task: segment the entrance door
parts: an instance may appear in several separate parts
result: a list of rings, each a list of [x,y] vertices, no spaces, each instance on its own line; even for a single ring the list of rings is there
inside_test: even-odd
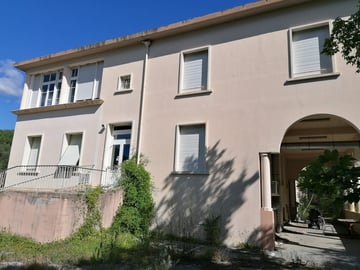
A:
[[[130,145],[131,133],[131,129],[116,129],[120,127],[114,127],[113,134],[112,154],[111,163],[111,170],[115,170],[120,168],[122,162],[128,160],[130,156]]]
[[[109,146],[107,153],[108,153],[108,157],[106,169],[106,176],[103,180],[103,185],[113,185],[117,182],[120,177],[120,170],[122,162],[126,161],[130,158],[131,140],[131,126],[112,126],[110,136],[108,147]]]

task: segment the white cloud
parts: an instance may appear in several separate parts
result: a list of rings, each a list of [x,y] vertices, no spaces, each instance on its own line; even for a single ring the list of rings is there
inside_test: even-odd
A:
[[[25,76],[24,75],[20,70],[16,69],[13,65],[15,62],[11,60],[0,60],[0,94],[3,94],[13,96],[21,96],[23,89]]]

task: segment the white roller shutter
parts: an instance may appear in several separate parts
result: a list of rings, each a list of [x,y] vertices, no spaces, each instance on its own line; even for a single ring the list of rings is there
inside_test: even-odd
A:
[[[308,29],[300,31],[292,31],[292,46],[293,68],[293,74],[296,76],[302,76],[320,74],[330,72],[332,71],[332,66],[331,57],[326,55],[321,54],[325,39],[330,35],[327,24],[326,26],[314,28],[315,29]]]
[[[62,156],[60,160],[58,165],[76,166],[80,158],[80,151],[81,147],[82,135],[80,134],[72,134],[74,135],[70,135],[69,142],[69,143]]]
[[[205,51],[198,52],[189,54],[184,54],[183,73],[183,84],[182,89],[186,91],[186,90],[197,89],[195,88],[206,89],[207,87],[207,83],[208,61],[208,53],[209,52]]]
[[[30,108],[34,108],[37,107],[38,98],[39,94],[40,85],[41,81],[41,75],[39,74],[37,75],[35,75],[33,79],[30,94],[30,101],[29,106]]]
[[[27,165],[34,166],[38,164],[38,160],[39,154],[40,149],[41,137],[31,137],[29,141],[30,147],[29,157]]]
[[[183,126],[179,127],[177,166],[176,171],[192,172],[205,172],[205,129],[204,125],[197,125],[195,126]]]
[[[78,101],[81,100],[85,100],[92,99],[93,95],[95,79],[96,74],[97,66],[96,64],[92,64],[88,65],[82,66],[79,69],[79,73],[78,77],[77,88],[76,100]]]

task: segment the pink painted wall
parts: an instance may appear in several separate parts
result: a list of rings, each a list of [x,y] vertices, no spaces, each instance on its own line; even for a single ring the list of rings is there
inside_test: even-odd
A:
[[[0,229],[16,234],[29,237],[40,242],[49,242],[66,238],[76,231],[82,223],[86,212],[86,207],[78,193],[55,193],[45,192],[7,191],[0,193],[0,211],[1,215],[0,224]],[[122,201],[122,193],[120,189],[115,191],[110,191],[104,194],[101,199],[102,222],[104,227],[109,227],[119,205]]]

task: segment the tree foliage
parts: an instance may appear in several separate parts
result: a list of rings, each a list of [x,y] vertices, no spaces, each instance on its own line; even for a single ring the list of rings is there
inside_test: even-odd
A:
[[[351,65],[356,66],[356,72],[360,73],[360,0],[359,0],[358,11],[346,19],[336,18],[333,23],[333,27],[332,32],[330,38],[326,39],[324,44],[323,53],[329,55],[333,55],[336,53],[341,52],[342,56],[346,61],[346,63]]]
[[[111,228],[115,233],[124,232],[130,233],[139,236],[148,236],[149,230],[154,214],[154,205],[151,192],[151,178],[149,174],[142,163],[137,164],[136,159],[133,158],[122,163],[121,170],[121,178],[119,179],[119,183],[122,188],[124,193],[123,204],[118,210],[113,222]]]
[[[0,170],[4,170],[6,169],[8,165],[8,161],[10,152],[13,135],[13,130],[0,130]]]
[[[337,207],[342,207],[343,203],[347,201],[351,203],[360,201],[360,187],[359,183],[360,171],[360,167],[355,167],[354,165],[355,159],[349,155],[340,155],[337,150],[329,151],[331,150],[325,150],[323,154],[319,156],[316,160],[309,164],[305,169],[300,172],[298,179],[298,186],[301,191],[308,194],[310,193],[315,194],[320,202],[324,202],[326,206]]]

